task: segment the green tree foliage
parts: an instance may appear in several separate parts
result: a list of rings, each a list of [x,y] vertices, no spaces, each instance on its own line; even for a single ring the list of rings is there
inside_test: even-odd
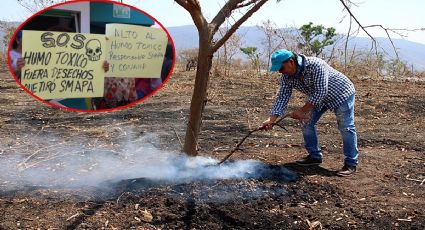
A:
[[[257,47],[243,47],[239,49],[248,56],[249,60],[250,60],[252,65],[255,69],[259,70],[260,62],[260,53],[259,55],[258,51]]]
[[[325,47],[331,45],[335,42],[334,38],[336,35],[336,30],[332,27],[326,28],[322,25],[315,25],[311,22],[308,24],[306,24],[300,27],[301,34],[304,41],[299,43],[298,45],[304,52],[308,54],[317,56],[321,54],[324,48]]]

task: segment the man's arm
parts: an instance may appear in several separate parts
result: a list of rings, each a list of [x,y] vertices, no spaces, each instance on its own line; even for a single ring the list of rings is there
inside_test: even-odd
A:
[[[298,111],[293,112],[290,114],[289,115],[291,118],[305,122],[309,120],[310,119],[311,111],[314,107],[315,106],[311,103],[310,102],[306,102],[304,106],[297,110]]]
[[[265,121],[264,121],[260,127],[261,129],[268,130],[272,129],[274,123],[277,119],[278,117],[283,115],[287,107],[287,105],[292,94],[292,87],[288,85],[288,84],[284,82],[284,76],[282,76],[281,79],[281,85],[275,101],[272,108],[270,117]]]
[[[284,76],[282,76],[281,79],[281,84],[279,90],[271,111],[271,115],[274,115],[279,116],[283,115],[287,107],[287,105],[292,94],[292,87],[287,84],[289,83],[285,82]]]

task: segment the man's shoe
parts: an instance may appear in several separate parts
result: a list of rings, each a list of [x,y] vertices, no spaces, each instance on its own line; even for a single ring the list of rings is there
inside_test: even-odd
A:
[[[309,154],[308,156],[300,160],[298,160],[295,162],[297,165],[304,166],[316,166],[321,164],[322,162],[322,160],[320,159],[312,158]]]
[[[342,169],[337,172],[337,175],[342,177],[346,177],[351,175],[355,173],[356,171],[356,166],[352,166],[344,165]]]

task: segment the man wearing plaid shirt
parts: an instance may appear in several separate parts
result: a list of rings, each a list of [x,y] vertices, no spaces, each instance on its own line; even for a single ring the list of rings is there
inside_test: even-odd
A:
[[[339,130],[342,136],[345,159],[343,168],[336,174],[340,176],[349,176],[355,172],[358,162],[357,136],[355,127],[354,118],[355,89],[353,84],[346,76],[334,69],[321,59],[314,57],[306,57],[302,55],[297,55],[290,51],[283,49],[273,53],[271,58],[272,64],[270,71],[277,71],[282,74],[280,88],[271,112],[271,116],[262,124],[261,128],[265,130],[270,130],[278,117],[284,114],[293,89],[296,89],[308,96],[308,99],[304,106],[294,112],[287,114],[292,118],[296,119],[302,122],[303,126],[302,130],[304,139],[305,147],[309,154],[308,156],[295,162],[298,164],[304,166],[318,165],[322,163],[322,155],[317,135],[316,125],[321,116],[328,110],[333,111],[336,115]]]

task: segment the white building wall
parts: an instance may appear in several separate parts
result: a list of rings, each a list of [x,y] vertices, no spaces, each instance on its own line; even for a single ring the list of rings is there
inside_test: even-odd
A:
[[[90,33],[90,2],[79,2],[75,3],[69,3],[56,7],[55,8],[55,9],[68,10],[73,11],[80,12],[81,18],[81,25],[80,32],[83,33]]]

